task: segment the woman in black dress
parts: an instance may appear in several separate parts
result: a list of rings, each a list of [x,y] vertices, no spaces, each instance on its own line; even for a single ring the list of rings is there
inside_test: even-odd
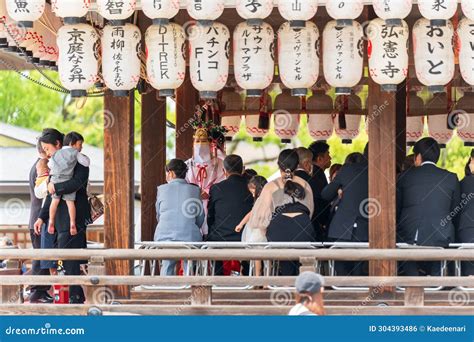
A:
[[[280,153],[278,160],[278,165],[282,175],[284,186],[278,191],[273,194],[273,196],[280,197],[283,204],[275,208],[270,223],[267,228],[267,238],[269,242],[315,242],[311,219],[311,211],[304,201],[307,196],[312,196],[299,181],[295,181],[294,173],[298,166],[299,162],[298,155],[295,150],[285,150]],[[280,275],[298,275],[299,263],[292,261],[281,261],[279,269]]]

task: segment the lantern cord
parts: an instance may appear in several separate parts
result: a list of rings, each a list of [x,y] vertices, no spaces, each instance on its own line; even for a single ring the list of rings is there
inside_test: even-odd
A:
[[[36,64],[31,63],[35,69],[37,71],[50,82],[55,86],[63,90],[63,91],[70,92],[66,89],[61,85],[57,83],[48,76],[39,68],[35,65]],[[16,38],[16,37],[13,36],[8,27],[4,21],[1,22],[4,26],[8,34],[13,40],[17,48],[25,55],[26,55],[25,50],[19,44]]]
[[[52,90],[63,93],[70,93],[70,91],[59,84],[52,79],[47,75],[45,74],[43,70],[32,63],[30,63],[34,68],[37,71],[50,82],[56,87],[51,86],[39,81],[32,78],[24,74],[16,67],[3,59],[0,58],[0,62],[7,66],[10,69],[14,71],[23,77],[33,82],[38,85],[46,88]],[[24,48],[20,46],[18,42],[14,36],[13,36],[5,22],[2,20],[0,20],[1,24],[3,24],[7,32],[14,42],[17,48],[25,55],[26,55]],[[88,92],[87,97],[100,97],[104,96],[104,91],[98,91],[96,92]]]

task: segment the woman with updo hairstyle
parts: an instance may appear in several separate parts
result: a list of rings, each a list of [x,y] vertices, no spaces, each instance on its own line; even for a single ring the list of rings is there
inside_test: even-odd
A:
[[[158,186],[157,193],[156,210],[158,223],[154,235],[154,240],[161,242],[171,241],[198,242],[202,241],[202,237],[200,229],[204,221],[204,211],[201,196],[201,192],[199,187],[188,183],[185,179],[187,172],[187,166],[185,162],[179,159],[173,159],[165,166],[167,184]],[[163,260],[160,270],[160,275],[165,276],[176,275],[176,260]],[[183,262],[185,275],[189,273],[187,266],[187,262]]]
[[[269,242],[315,242],[314,231],[311,220],[314,210],[313,193],[308,183],[300,177],[293,175],[299,164],[298,153],[293,149],[286,149],[281,152],[278,158],[278,165],[280,172],[280,177],[266,184],[263,189],[252,210],[251,216],[248,225],[255,229],[263,229]],[[295,262],[280,262],[279,275],[294,275],[298,274],[299,263]]]

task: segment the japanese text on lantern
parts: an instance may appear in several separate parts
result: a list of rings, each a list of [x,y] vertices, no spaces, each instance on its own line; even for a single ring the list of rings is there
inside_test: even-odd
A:
[[[167,42],[166,35],[169,29],[165,26],[161,24],[159,28],[160,42],[158,43],[159,49],[159,62],[160,78],[162,79],[167,78],[165,79],[170,79],[168,72],[169,72],[169,58],[167,50],[167,46],[170,44]]]
[[[108,0],[106,4],[106,10],[112,15],[114,15],[121,14],[124,6],[124,1],[120,1]]]
[[[428,57],[427,62],[429,63],[430,67],[428,71],[430,74],[437,75],[442,74],[440,68],[444,63],[443,59],[438,57],[443,55],[435,53],[440,50],[447,48],[442,40],[436,40],[436,38],[442,38],[444,35],[444,31],[442,27],[434,26],[430,25],[425,27],[428,29],[426,35],[431,38],[435,40],[426,42],[428,52],[430,56]]]
[[[15,0],[14,2],[16,6],[15,11],[15,13],[30,13],[30,11],[28,8],[28,1]]]
[[[253,75],[252,70],[252,64],[250,63],[252,59],[252,55],[256,55],[260,53],[263,49],[262,45],[263,39],[261,35],[260,35],[263,29],[263,27],[259,25],[253,25],[250,29],[246,29],[242,32],[243,44],[241,50],[243,53],[241,57],[243,63],[242,66],[243,73],[242,77],[247,81],[251,79]]]
[[[122,77],[123,68],[122,70],[123,52],[124,47],[125,49],[125,32],[123,27],[119,26],[113,28],[112,35],[113,39],[111,43],[111,48],[115,51],[112,57],[115,66],[113,70],[114,72],[114,82],[117,87],[120,87],[124,85]]]
[[[244,6],[252,13],[256,13],[261,6],[262,8],[262,4],[257,0],[247,0],[247,4]]]
[[[397,32],[398,27],[383,25],[382,27],[381,36],[383,40],[384,38],[383,47],[384,53],[382,57],[385,61],[385,67],[380,71],[384,74],[393,79],[400,71],[400,69],[395,67],[392,60],[397,58],[399,54],[398,49],[399,49],[398,42],[391,38],[398,39],[399,34],[403,35],[403,31]]]
[[[301,80],[302,78],[302,71],[303,71],[301,67],[302,61],[302,43],[301,36],[302,30],[293,30],[294,34],[294,38],[295,46],[294,44],[295,54],[295,70],[294,68],[295,74],[295,80]]]
[[[76,28],[71,29],[73,30],[67,32],[69,36],[68,42],[69,48],[67,54],[68,61],[72,63],[72,67],[70,73],[69,80],[72,82],[76,81],[80,83],[86,79],[83,73],[82,65],[84,57],[84,39],[85,31],[81,31]]]
[[[212,25],[208,30],[206,34],[207,36],[211,35],[207,42],[206,41],[207,51],[202,47],[195,47],[195,56],[197,60],[197,69],[198,81],[201,82],[203,81],[202,76],[202,67],[203,61],[197,57],[200,55],[206,53],[206,57],[207,67],[208,70],[219,70],[219,62],[218,58],[219,50],[219,42],[217,38],[219,35],[218,29]]]

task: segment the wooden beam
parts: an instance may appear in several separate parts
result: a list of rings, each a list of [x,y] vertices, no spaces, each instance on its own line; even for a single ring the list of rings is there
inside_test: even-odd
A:
[[[165,171],[166,159],[166,98],[157,99],[157,91],[153,89],[150,93],[142,95],[141,130],[141,230],[141,241],[153,241],[154,232],[157,224],[155,204],[157,193],[157,186],[166,183]]]
[[[368,108],[369,140],[369,205],[375,209],[374,213],[369,213],[369,247],[376,249],[396,248],[396,177],[397,135],[396,94],[381,91],[380,86],[370,79],[369,86]],[[393,276],[397,274],[396,262],[381,259],[370,261],[369,271],[371,276]]]
[[[104,113],[105,117],[104,138],[104,178],[105,208],[104,218],[105,248],[113,248],[126,249],[134,247],[134,97],[133,93],[128,97],[114,97],[108,94],[104,98]],[[106,268],[107,274],[120,275],[131,275],[131,262],[127,260],[118,260],[116,261],[107,261]],[[119,297],[129,295],[129,288],[122,286],[114,289]]]
[[[186,79],[181,87],[177,90],[176,97],[176,158],[186,160],[192,157],[193,149],[193,129],[191,125],[194,115],[196,103],[198,105],[198,93],[191,84],[189,77],[186,77]]]
[[[141,196],[141,241],[153,241],[154,232],[157,224],[155,204],[158,186],[166,182],[165,172],[166,158],[166,121],[167,109],[166,98],[158,98],[158,91],[149,86],[150,90],[146,93],[141,95],[141,178],[140,182]],[[145,32],[153,22],[140,11],[138,14],[138,25],[142,34],[142,44],[143,52],[145,55]]]

